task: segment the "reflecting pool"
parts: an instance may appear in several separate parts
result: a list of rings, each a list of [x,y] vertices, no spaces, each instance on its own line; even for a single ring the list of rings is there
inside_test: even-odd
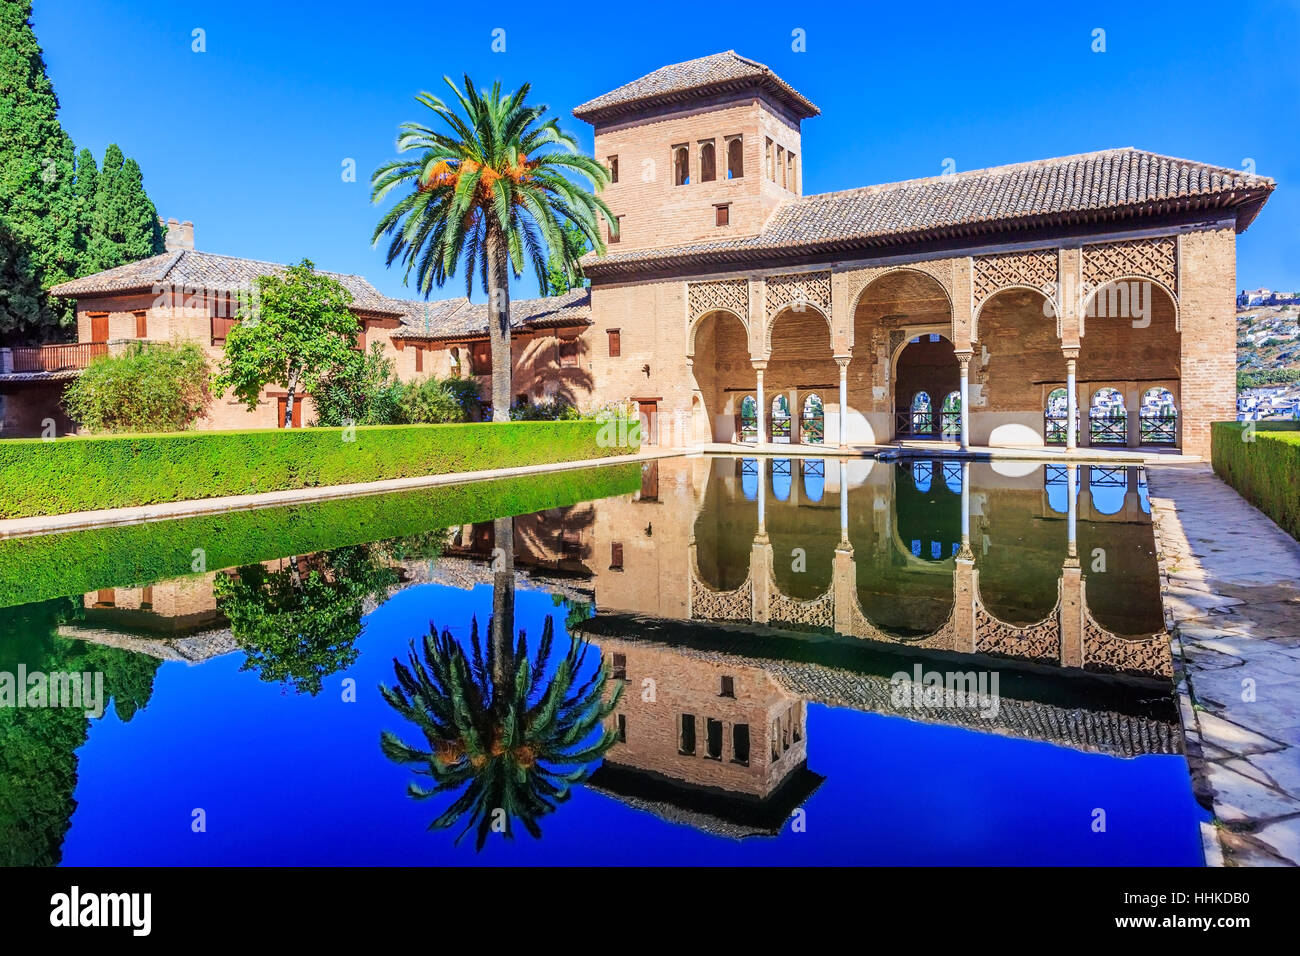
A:
[[[558,863],[1200,864],[1199,808],[1192,796],[1174,701],[1144,473],[1140,469],[945,460],[694,457],[61,535],[0,540],[0,859],[6,864],[381,864]]]

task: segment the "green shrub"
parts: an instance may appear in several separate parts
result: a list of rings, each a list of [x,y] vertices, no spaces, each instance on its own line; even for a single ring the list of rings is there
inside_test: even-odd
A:
[[[1252,422],[1254,441],[1248,441],[1247,424],[1221,421],[1212,425],[1211,454],[1214,470],[1222,479],[1294,537],[1300,540],[1300,429],[1293,422]]]
[[[66,390],[63,403],[69,417],[89,431],[117,433],[179,431],[189,428],[203,412],[207,404],[210,373],[204,354],[197,344],[133,343],[124,354],[97,358]]]
[[[51,441],[19,439],[0,442],[0,517],[22,517],[281,490],[602,458],[636,450],[605,439],[598,421],[485,423],[211,432],[121,437],[72,437]]]
[[[473,421],[477,419],[479,408],[478,383],[470,378],[427,379],[404,383],[397,378],[392,362],[383,355],[383,346],[376,342],[364,359],[336,373],[320,385],[314,393],[317,415],[314,425],[323,426],[401,424],[435,424]]]
[[[529,400],[517,403],[510,409],[511,420],[522,421],[574,421],[583,419],[582,414],[571,404],[561,399],[535,403]]]
[[[10,607],[72,594],[79,595],[102,588],[139,586],[167,578],[375,541],[390,542],[389,551],[398,559],[438,553],[437,535],[423,544],[417,537],[439,529],[540,511],[635,491],[640,487],[641,471],[637,462],[552,473],[543,482],[530,475],[334,500],[91,529],[86,531],[0,539],[0,607]]]

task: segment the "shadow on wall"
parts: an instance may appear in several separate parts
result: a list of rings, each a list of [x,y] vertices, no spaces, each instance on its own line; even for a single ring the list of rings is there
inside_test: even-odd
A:
[[[61,401],[68,382],[9,382],[0,387],[0,438],[34,438],[49,434],[54,438],[77,433],[78,427],[64,411]],[[46,432],[47,422],[52,426],[52,433]]]

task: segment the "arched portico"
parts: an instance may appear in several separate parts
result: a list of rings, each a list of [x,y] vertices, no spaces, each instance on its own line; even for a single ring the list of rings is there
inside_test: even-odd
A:
[[[748,328],[738,315],[728,310],[718,309],[702,314],[689,328],[687,340],[687,360],[694,384],[692,420],[693,435],[697,441],[730,442],[741,440],[740,403],[745,394],[753,394],[756,387],[755,373],[751,360]]]

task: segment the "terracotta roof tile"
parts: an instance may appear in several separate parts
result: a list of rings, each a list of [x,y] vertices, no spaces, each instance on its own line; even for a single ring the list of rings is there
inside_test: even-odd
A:
[[[415,300],[388,300],[404,307],[401,319],[403,326],[394,332],[394,337],[421,340],[441,340],[478,337],[488,334],[487,305],[472,303],[463,298],[427,302]],[[511,328],[517,332],[529,329],[585,325],[590,323],[590,293],[582,287],[560,296],[531,299],[511,300]]]
[[[765,65],[741,56],[732,50],[662,67],[642,77],[586,102],[573,110],[574,117],[593,122],[623,113],[712,93],[755,86],[765,89],[803,118],[819,115],[819,109]]]
[[[896,245],[911,241],[1006,232],[1050,221],[1063,222],[1126,218],[1150,210],[1219,208],[1230,210],[1252,203],[1261,204],[1276,185],[1272,179],[1235,170],[1169,157],[1129,147],[803,197],[780,205],[757,236],[608,254],[600,258],[589,256],[583,267],[593,277],[634,265],[649,265],[690,257],[708,256],[721,261]],[[1239,231],[1250,223],[1247,217],[1237,225]],[[1242,214],[1252,218],[1259,205]]]

